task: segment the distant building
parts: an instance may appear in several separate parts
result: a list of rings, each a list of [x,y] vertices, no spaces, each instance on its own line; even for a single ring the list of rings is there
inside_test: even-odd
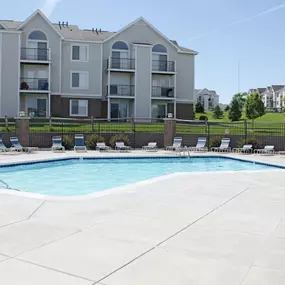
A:
[[[213,110],[218,104],[219,106],[219,94],[218,96],[215,90],[209,90],[206,88],[203,89],[195,89],[194,92],[195,104],[199,102],[204,106],[204,110],[207,111]]]
[[[285,95],[285,85],[272,85],[265,88],[250,89],[247,94],[257,93],[261,96],[262,100],[264,103],[266,110],[271,111],[281,111],[284,105],[284,103],[283,99]]]

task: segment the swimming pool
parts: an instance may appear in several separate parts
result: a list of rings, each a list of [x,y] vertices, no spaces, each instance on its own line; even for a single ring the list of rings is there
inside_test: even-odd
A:
[[[276,167],[221,157],[161,158],[154,158],[101,158],[67,159],[63,160],[39,162],[35,163],[0,167],[0,180],[9,185],[9,188],[29,192],[54,196],[71,196],[88,194],[105,190],[165,175],[180,172],[231,171],[256,170],[274,169]]]

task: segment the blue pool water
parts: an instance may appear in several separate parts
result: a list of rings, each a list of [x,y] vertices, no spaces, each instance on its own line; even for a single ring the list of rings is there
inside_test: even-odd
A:
[[[65,196],[82,195],[96,192],[137,182],[173,173],[182,172],[232,171],[253,170],[260,170],[269,169],[274,167],[225,158],[213,157],[205,158],[194,157],[190,158],[170,158],[104,159],[73,159],[50,162],[4,167],[0,167],[0,179],[9,185],[10,189],[18,189],[22,191],[30,192],[55,196]]]

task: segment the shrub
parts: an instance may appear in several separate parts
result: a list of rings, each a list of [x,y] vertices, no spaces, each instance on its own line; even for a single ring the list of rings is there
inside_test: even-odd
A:
[[[73,137],[68,135],[64,135],[66,136],[63,136],[62,141],[62,143],[66,150],[70,150],[73,149],[74,146]]]
[[[245,141],[244,139],[239,141],[237,145],[237,147],[241,148],[246,144],[250,144],[252,145],[252,149],[255,150],[255,149],[259,149],[261,148],[261,144],[258,142],[256,138],[252,137],[253,138],[249,138]]]
[[[224,110],[226,111],[224,112],[228,112],[230,110],[230,106],[228,105],[227,105]]]
[[[219,147],[221,144],[221,140],[222,138],[218,136],[211,138],[209,142],[209,146],[212,148],[213,147]]]
[[[197,102],[195,106],[195,113],[204,113],[204,106],[199,102]]]
[[[110,142],[109,142],[111,147],[115,148],[115,143],[119,141],[124,142],[127,146],[129,143],[129,139],[127,135],[123,134],[117,134],[113,136],[112,136],[110,140]]]
[[[208,117],[204,115],[201,115],[199,118],[200,121],[208,121]]]
[[[105,141],[104,137],[94,134],[90,136],[86,139],[86,147],[91,150],[96,150],[96,144],[99,142],[105,142]]]
[[[219,118],[223,117],[223,112],[218,104],[214,109],[213,116],[215,119],[221,119]]]

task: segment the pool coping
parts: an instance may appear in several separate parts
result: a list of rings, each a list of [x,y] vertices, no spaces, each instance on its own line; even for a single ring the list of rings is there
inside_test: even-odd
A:
[[[237,171],[232,170],[230,171],[218,171],[184,172],[178,172],[160,176],[129,184],[92,193],[82,195],[66,196],[55,196],[22,191],[15,189],[0,188],[0,194],[6,194],[30,198],[51,201],[77,201],[95,198],[99,198],[107,195],[124,193],[136,191],[138,187],[170,179],[173,177],[186,176],[198,176],[208,174],[215,174],[219,175],[236,173]],[[30,165],[62,161],[79,160],[113,160],[124,159],[128,160],[141,159],[180,159],[203,158],[219,158],[229,160],[241,161],[246,163],[262,165],[272,167],[272,169],[260,170],[254,170],[254,174],[255,173],[281,172],[285,171],[285,166],[270,163],[262,162],[240,158],[232,157],[221,155],[205,155],[177,156],[165,156],[161,155],[155,156],[143,156],[139,155],[137,156],[127,156],[121,157],[117,156],[107,157],[93,157],[73,156],[65,158],[38,159],[30,161],[22,162],[0,163],[0,168],[7,167],[13,167],[25,165]],[[242,170],[237,173],[252,173],[253,170]]]

